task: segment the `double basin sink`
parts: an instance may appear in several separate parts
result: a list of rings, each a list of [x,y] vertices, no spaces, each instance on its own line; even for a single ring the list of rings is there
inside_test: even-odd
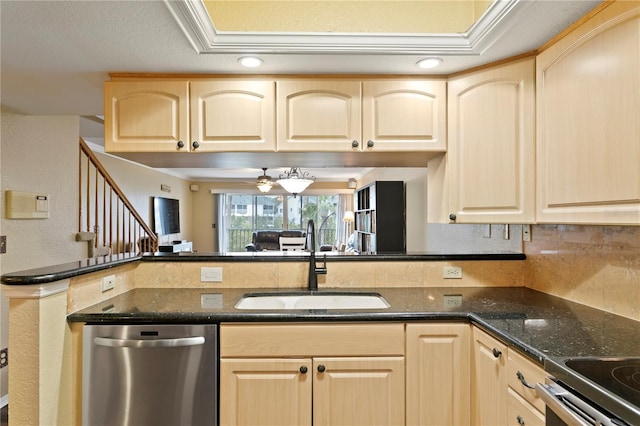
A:
[[[389,303],[378,293],[353,292],[354,293],[340,292],[326,292],[267,293],[251,293],[244,295],[236,304],[234,308],[244,310],[303,310],[326,309],[352,310],[355,309],[385,309],[390,307]]]

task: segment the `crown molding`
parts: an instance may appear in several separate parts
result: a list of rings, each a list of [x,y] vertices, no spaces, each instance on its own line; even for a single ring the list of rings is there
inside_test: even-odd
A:
[[[202,0],[165,0],[166,5],[185,34],[189,42],[198,54],[219,53],[286,53],[309,54],[340,54],[342,53],[375,55],[380,54],[453,55],[479,55],[488,48],[510,28],[517,23],[517,18],[526,12],[532,2],[520,0],[504,0],[494,2],[477,22],[466,33],[434,34],[386,34],[344,33],[316,33],[224,32],[216,31]]]

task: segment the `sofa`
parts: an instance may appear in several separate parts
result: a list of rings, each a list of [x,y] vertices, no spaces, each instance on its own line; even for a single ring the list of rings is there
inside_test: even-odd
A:
[[[292,230],[283,230],[281,231],[254,231],[252,237],[252,242],[245,246],[246,251],[259,251],[274,250],[279,251],[280,249],[279,237],[305,237],[306,233],[302,231]]]

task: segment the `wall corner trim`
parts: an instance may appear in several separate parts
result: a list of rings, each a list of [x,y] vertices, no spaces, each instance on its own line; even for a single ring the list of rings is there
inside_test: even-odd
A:
[[[69,278],[51,283],[41,284],[15,285],[2,285],[2,294],[6,297],[12,299],[38,299],[43,298],[67,291],[69,288],[70,282]]]

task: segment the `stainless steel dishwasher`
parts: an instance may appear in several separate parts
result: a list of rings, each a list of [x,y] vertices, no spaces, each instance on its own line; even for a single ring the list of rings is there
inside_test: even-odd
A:
[[[217,325],[145,325],[85,325],[83,333],[83,385],[82,414],[83,424],[88,426],[105,425],[218,425],[218,362]]]

